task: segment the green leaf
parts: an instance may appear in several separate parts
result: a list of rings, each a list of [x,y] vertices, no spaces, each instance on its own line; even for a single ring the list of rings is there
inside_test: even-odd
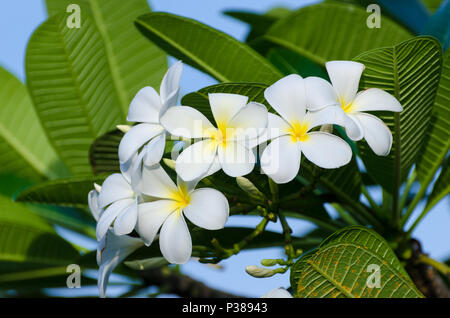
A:
[[[393,135],[392,149],[389,155],[385,157],[375,155],[365,142],[358,142],[358,149],[368,171],[377,183],[381,185],[388,192],[397,196],[399,187],[406,178],[413,164],[421,154],[421,147],[425,139],[432,113],[432,108],[438,85],[441,68],[441,47],[435,39],[428,37],[418,37],[407,41],[393,47],[376,49],[360,55],[353,60],[365,64],[365,70],[360,81],[360,89],[375,87],[385,90],[397,98],[403,107],[403,111],[399,113],[385,112],[377,112],[376,115],[387,124]]]
[[[80,28],[69,29],[66,25],[65,15],[56,15],[41,24],[33,34],[28,44],[26,55],[26,70],[28,87],[36,109],[51,142],[63,161],[73,174],[91,174],[88,155],[89,147],[94,139],[122,122],[125,117],[113,82],[101,36],[95,25],[87,15],[82,18]]]
[[[299,259],[291,270],[291,283],[295,297],[302,298],[402,298],[419,298],[424,297],[417,289],[400,263],[395,254],[384,239],[372,230],[359,226],[352,226],[339,230],[323,241],[317,249],[305,255]],[[369,265],[378,266],[380,275],[380,288],[372,287],[367,283],[374,282],[370,276],[374,270],[369,268]]]
[[[149,13],[150,9],[146,0],[137,0],[121,2],[113,1],[85,0],[46,0],[49,16],[64,12],[69,4],[79,4],[81,12],[81,19],[89,16],[99,32],[100,40],[104,46],[111,77],[118,100],[124,114],[128,113],[129,104],[139,89],[149,85],[157,90],[167,68],[167,56],[154,45],[148,42],[136,29],[134,25],[134,19],[142,14]],[[72,14],[67,12],[66,16]]]
[[[224,14],[246,23],[251,27],[251,29],[246,38],[247,43],[265,34],[268,29],[278,20],[283,17],[287,16],[291,12],[288,8],[279,7],[278,8],[274,8],[263,14],[256,13],[252,12],[240,11],[225,11]]]
[[[417,178],[423,186],[427,186],[432,180],[436,172],[442,163],[450,147],[450,138],[449,134],[450,128],[450,51],[447,51],[444,57],[442,71],[440,79],[439,86],[432,110],[431,126],[427,130],[424,145],[421,151],[421,155],[417,159],[416,164]]]
[[[280,20],[271,27],[265,36],[267,40],[293,51],[323,66],[328,60],[347,60],[365,51],[376,48],[395,44],[412,37],[410,33],[394,22],[383,16],[383,27],[370,29],[366,24],[368,13],[363,9],[351,5],[336,3],[322,3],[315,5],[304,7],[296,11],[292,14]]]
[[[429,11],[432,13],[436,11],[438,9],[442,2],[442,0],[422,0],[422,1]]]
[[[73,177],[48,181],[32,186],[19,193],[15,200],[19,202],[26,202],[46,204],[62,206],[76,207],[85,208],[88,203],[88,194],[94,187],[94,183],[102,184],[106,176],[102,176],[94,177],[88,176],[86,177]]]
[[[116,129],[105,134],[97,138],[92,144],[90,148],[90,152],[89,156],[92,169],[95,175],[104,174],[108,173],[109,174],[117,172],[120,172],[120,165],[118,155],[118,148],[121,140],[124,134],[121,130]]]
[[[137,18],[136,23],[139,30],[152,41],[159,46],[169,54],[209,74],[221,82],[239,81],[258,82],[270,84],[279,79],[281,75],[271,64],[251,48],[228,35],[198,22],[190,19],[166,13],[151,13]]]
[[[35,269],[43,266],[56,265],[67,265],[73,263],[79,256],[78,252],[68,243],[56,234],[52,227],[32,212],[25,206],[19,203],[15,203],[8,198],[0,197],[0,242],[0,272],[4,273],[27,269]]]
[[[0,67],[0,154],[0,174],[4,175],[6,174],[15,175],[22,178],[34,180],[39,180],[43,178],[54,178],[68,173],[66,169],[61,163],[55,151],[49,142],[41,125],[25,86],[15,77],[4,69]]]
[[[323,67],[317,64],[297,53],[287,49],[283,48],[272,48],[269,52],[267,56],[268,60],[272,62],[282,73],[286,75],[295,74],[299,74],[303,77],[314,76],[320,77],[328,80],[328,76],[325,71]]]
[[[443,165],[442,170],[434,185],[431,193],[427,201],[425,209],[429,210],[435,205],[442,199],[446,197],[450,192],[450,168],[449,170],[450,162],[450,157],[447,157],[447,159]]]

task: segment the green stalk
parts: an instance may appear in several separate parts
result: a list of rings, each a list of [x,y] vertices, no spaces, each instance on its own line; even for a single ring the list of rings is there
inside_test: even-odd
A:
[[[368,200],[371,207],[379,217],[385,217],[386,215],[383,211],[377,204],[372,197],[365,186],[362,183],[361,186],[361,191],[365,198]]]
[[[417,174],[415,170],[413,170],[413,171],[407,180],[405,187],[402,194],[400,198],[399,207],[399,209],[400,213],[401,213],[405,206],[406,201],[410,192],[411,188],[416,180],[417,176]]]

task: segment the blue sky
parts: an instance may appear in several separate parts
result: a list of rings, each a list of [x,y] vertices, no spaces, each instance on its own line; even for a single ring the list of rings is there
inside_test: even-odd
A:
[[[278,258],[281,254],[281,249],[267,249],[260,251],[243,252],[222,263],[223,269],[218,269],[192,261],[183,267],[183,272],[195,278],[203,281],[210,286],[230,292],[252,297],[258,297],[276,287],[289,285],[289,274],[278,275],[271,278],[259,279],[251,277],[244,272],[245,266],[258,263],[262,258]],[[275,6],[284,6],[290,8],[297,8],[301,6],[317,2],[313,0],[205,0],[150,0],[150,4],[154,11],[165,11],[192,18],[225,32],[240,40],[244,39],[248,30],[246,25],[224,15],[220,12],[225,10],[236,9],[263,12]],[[45,5],[43,0],[16,0],[12,1],[2,1],[0,13],[0,40],[2,44],[0,52],[0,64],[24,82],[24,61],[26,44],[34,29],[46,19]],[[450,219],[450,199],[446,198],[440,202],[416,229],[413,236],[421,241],[424,249],[431,257],[441,260],[450,259],[450,233],[449,229]],[[181,82],[181,95],[191,92],[208,85],[216,83],[214,79],[190,67],[185,66]],[[260,221],[255,217],[231,217],[227,225],[250,226],[255,225]],[[315,227],[308,222],[296,220],[292,224],[294,235],[298,236]],[[67,290],[58,292],[66,296],[76,296],[76,290]],[[269,229],[279,231],[279,224],[270,224]],[[419,206],[412,219],[419,213],[423,207]],[[82,242],[88,246],[93,247],[92,242]],[[96,290],[92,289],[88,293],[96,295]],[[373,193],[379,198],[379,193]],[[111,295],[115,294],[113,288]]]

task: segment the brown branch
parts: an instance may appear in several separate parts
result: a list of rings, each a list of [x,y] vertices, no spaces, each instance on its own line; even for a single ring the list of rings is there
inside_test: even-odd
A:
[[[211,288],[204,284],[186,275],[180,274],[166,267],[164,267],[159,269],[145,270],[139,273],[144,282],[144,285],[149,286],[158,286],[166,293],[175,294],[181,297],[192,298],[232,298],[243,297]]]

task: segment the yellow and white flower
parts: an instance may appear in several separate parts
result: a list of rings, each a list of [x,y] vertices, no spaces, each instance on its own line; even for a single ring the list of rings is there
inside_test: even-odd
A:
[[[223,228],[229,216],[229,205],[227,200],[221,192],[211,188],[205,188],[195,189],[198,181],[185,182],[178,176],[176,185],[159,164],[149,167],[143,166],[142,179],[138,185],[139,191],[150,198],[150,202],[140,203],[138,210],[138,218],[136,230],[147,246],[152,244],[160,228],[159,241],[161,251],[166,260],[172,263],[181,264],[185,263],[190,259],[192,251],[192,243],[190,233],[184,218],[185,216],[194,224],[204,229],[215,230]]]
[[[161,125],[174,136],[180,136],[186,138],[201,138],[201,140],[186,148],[179,156],[176,161],[176,172],[183,180],[190,181],[205,175],[208,171],[213,172],[222,168],[227,175],[234,177],[245,175],[251,172],[256,160],[252,149],[256,146],[255,141],[267,126],[267,109],[264,105],[253,102],[248,103],[248,97],[235,94],[219,93],[209,94],[209,99],[212,112],[217,128],[199,111],[189,106],[171,107],[161,118]]]
[[[119,145],[119,161],[122,166],[130,167],[130,161],[137,153],[142,146],[147,145],[141,150],[145,152],[142,157],[144,165],[151,165],[159,162],[163,156],[166,138],[166,133],[160,122],[160,118],[167,109],[177,104],[179,89],[179,82],[182,70],[182,63],[179,61],[170,67],[166,73],[161,83],[160,91],[160,95],[151,87],[144,87],[138,92],[130,104],[127,120],[131,122],[136,122],[141,123],[132,127],[123,137]]]
[[[351,61],[331,61],[326,63],[326,68],[332,84],[322,79],[315,77],[309,77],[305,79],[307,95],[307,101],[308,109],[314,111],[322,109],[327,106],[332,105],[338,105],[343,111],[343,119],[341,123],[345,128],[349,138],[356,141],[364,138],[373,151],[378,155],[385,156],[389,154],[392,144],[392,135],[386,124],[374,115],[366,113],[366,111],[388,111],[399,112],[403,110],[398,100],[390,94],[378,88],[371,88],[358,92],[360,78],[364,69],[364,64]]]
[[[300,168],[301,154],[305,155],[307,159],[316,165],[323,168],[337,168],[347,164],[351,160],[352,152],[348,144],[340,138],[327,132],[311,131],[312,128],[328,124],[338,124],[342,116],[339,108],[335,106],[330,106],[314,112],[306,112],[306,98],[305,81],[301,76],[293,74],[283,78],[272,85],[265,90],[265,97],[268,102],[281,116],[273,114],[268,114],[268,139],[272,140],[264,150],[261,157],[261,167],[264,173],[271,177],[277,183],[286,183],[294,179]]]

